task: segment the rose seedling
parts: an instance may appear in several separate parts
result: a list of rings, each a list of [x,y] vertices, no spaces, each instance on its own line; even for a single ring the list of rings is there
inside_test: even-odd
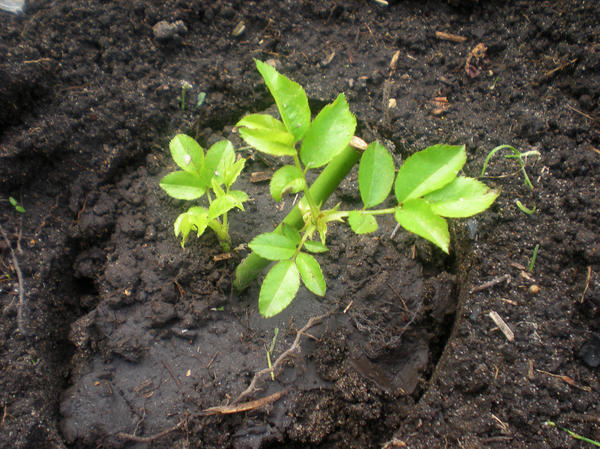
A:
[[[207,152],[192,138],[183,134],[178,134],[171,141],[169,147],[172,158],[181,170],[170,173],[163,177],[160,183],[161,188],[173,198],[185,200],[196,200],[206,195],[208,207],[194,206],[178,216],[174,224],[174,231],[176,236],[181,236],[181,245],[184,246],[190,232],[194,230],[199,238],[208,227],[215,232],[224,251],[229,251],[232,242],[229,235],[228,212],[236,207],[243,211],[243,203],[248,200],[247,194],[239,190],[231,190],[231,187],[243,169],[246,161],[241,158],[236,160],[236,155],[232,144],[227,140],[222,140],[212,145]]]
[[[256,65],[277,105],[281,120],[267,114],[251,114],[241,119],[236,125],[243,140],[260,152],[279,157],[289,162],[274,173],[270,183],[270,192],[275,201],[280,201],[285,194],[303,192],[303,199],[275,231],[257,236],[248,244],[253,252],[236,270],[235,286],[242,290],[269,262],[275,262],[263,280],[259,297],[259,310],[264,317],[274,316],[286,308],[296,296],[301,283],[314,294],[324,297],[327,285],[320,266],[313,254],[327,251],[326,238],[329,223],[347,221],[355,234],[373,233],[378,227],[376,215],[392,214],[402,227],[430,241],[448,254],[450,239],[446,218],[469,217],[485,210],[494,202],[499,194],[475,179],[458,175],[466,161],[465,146],[436,145],[410,156],[396,173],[393,157],[379,142],[371,143],[361,156],[349,146],[356,127],[356,119],[350,111],[344,95],[340,94],[335,101],[323,108],[312,121],[306,94],[302,87],[263,62],[256,61]],[[331,209],[322,209],[322,205],[359,158],[359,190],[363,205],[361,210],[341,211],[338,205]],[[372,209],[387,199],[393,187],[396,205],[383,209]],[[323,171],[311,187],[307,180],[307,172],[324,167]]]

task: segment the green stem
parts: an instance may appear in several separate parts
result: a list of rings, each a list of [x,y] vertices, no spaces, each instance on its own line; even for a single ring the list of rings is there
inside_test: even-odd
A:
[[[360,153],[348,146],[344,151],[325,167],[323,171],[311,186],[309,190],[313,200],[323,205],[329,197],[347,175],[360,157]],[[234,282],[234,287],[239,291],[244,290],[261,271],[269,265],[270,261],[263,258],[251,252],[237,267]],[[283,220],[282,222],[295,227],[297,229],[301,229],[304,224],[302,215],[298,203]]]

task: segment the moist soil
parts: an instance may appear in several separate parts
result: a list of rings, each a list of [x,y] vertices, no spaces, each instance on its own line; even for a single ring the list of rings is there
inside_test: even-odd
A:
[[[4,235],[0,243],[0,448],[308,448],[484,448],[576,448],[588,446],[546,421],[600,441],[600,40],[600,6],[592,2],[500,2],[324,1],[153,1],[112,2],[31,0],[20,15],[0,11],[0,224]],[[303,290],[288,309],[266,320],[257,313],[258,282],[239,295],[232,288],[232,272],[249,251],[244,243],[259,233],[271,230],[292,207],[293,196],[276,205],[268,198],[268,181],[255,182],[278,165],[246,149],[247,168],[236,186],[250,193],[245,213],[231,214],[233,251],[224,256],[213,234],[191,237],[183,250],[172,232],[173,220],[190,205],[167,197],[157,183],[172,168],[167,142],[179,131],[194,136],[205,147],[224,137],[242,146],[232,126],[243,114],[265,110],[273,104],[251,58],[267,60],[306,88],[314,112],[344,91],[359,122],[357,134],[368,141],[378,139],[393,153],[398,165],[412,153],[436,143],[467,144],[466,175],[478,177],[487,154],[501,143],[541,154],[526,160],[525,169],[534,188],[528,187],[517,160],[498,152],[490,161],[485,182],[503,191],[491,209],[469,220],[453,220],[450,256],[383,219],[376,234],[356,237],[343,223],[333,226],[327,238],[331,250],[320,258],[328,284],[327,296],[318,298]],[[345,208],[360,207],[355,170],[329,202]],[[280,358],[275,375],[258,375],[256,387],[239,398],[258,372],[268,367],[267,350],[274,341],[271,363]],[[7,200],[12,195],[27,211],[19,214]],[[191,83],[182,102],[182,82]],[[502,331],[492,311],[509,327]],[[525,214],[516,200],[535,212]]]

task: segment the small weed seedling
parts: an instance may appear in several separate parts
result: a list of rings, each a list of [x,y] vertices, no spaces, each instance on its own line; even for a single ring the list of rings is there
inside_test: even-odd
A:
[[[208,199],[209,207],[194,206],[178,216],[174,224],[174,231],[176,236],[182,235],[181,245],[184,246],[188,235],[192,230],[196,231],[198,237],[203,234],[207,227],[213,230],[217,236],[224,251],[229,251],[231,243],[227,213],[232,209],[237,208],[243,210],[243,203],[249,199],[245,192],[230,188],[244,168],[245,159],[237,159],[233,146],[228,140],[222,140],[216,143],[205,153],[202,147],[192,138],[183,134],[178,134],[170,141],[170,150],[173,160],[182,169],[165,175],[160,182],[160,186],[173,198],[187,200],[197,200],[206,194]]]
[[[21,213],[25,213],[26,211],[23,206],[19,204],[17,200],[13,197],[9,197],[9,203],[14,207],[17,212]]]
[[[270,183],[270,192],[275,201],[281,201],[283,194],[303,192],[304,196],[297,208],[302,219],[285,220],[274,232],[261,234],[250,241],[249,246],[258,258],[250,256],[237,268],[235,285],[242,289],[265,264],[260,259],[275,262],[264,279],[259,296],[259,310],[264,317],[274,316],[287,307],[295,297],[302,281],[306,288],[318,296],[325,296],[326,284],[320,265],[313,254],[327,252],[326,239],[329,223],[347,221],[356,234],[373,233],[378,227],[376,216],[392,214],[401,226],[433,243],[448,254],[450,239],[446,217],[468,217],[484,211],[494,202],[498,194],[476,179],[457,175],[466,161],[465,146],[436,145],[410,156],[396,173],[393,157],[379,142],[372,142],[360,157],[358,181],[363,207],[359,210],[341,211],[338,204],[331,209],[322,209],[325,198],[339,185],[340,168],[347,161],[353,166],[358,157],[349,146],[356,127],[356,119],[350,111],[344,95],[340,94],[335,101],[324,107],[312,121],[306,93],[301,86],[280,74],[270,65],[256,60],[256,65],[277,105],[281,120],[266,114],[251,114],[241,119],[236,125],[243,140],[260,152],[286,159],[290,163],[281,167],[274,173]],[[384,209],[372,209],[386,200],[393,188],[397,205]],[[307,178],[308,171],[324,168],[323,172],[309,189]],[[329,175],[337,181],[336,185],[326,179]]]
[[[485,160],[482,168],[481,177],[485,176],[485,172],[489,163],[491,159],[495,153],[504,149],[508,149],[512,151],[513,154],[505,155],[505,158],[514,158],[518,161],[522,173],[524,178],[524,183],[532,190],[534,188],[527,174],[525,167],[525,163],[528,157],[533,156],[540,158],[540,152],[536,150],[532,150],[524,152],[521,152],[509,145],[501,145],[492,149],[488,154]]]

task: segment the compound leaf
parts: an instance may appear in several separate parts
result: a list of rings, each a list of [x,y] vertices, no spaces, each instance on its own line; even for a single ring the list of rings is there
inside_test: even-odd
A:
[[[454,218],[469,217],[479,213],[489,208],[499,195],[499,192],[491,189],[483,183],[475,179],[466,177],[458,177],[453,181],[441,189],[428,194],[424,198],[429,204],[433,212],[441,216]]]
[[[305,286],[313,293],[319,296],[324,296],[326,291],[326,283],[320,266],[317,260],[311,255],[306,253],[300,252],[296,259],[296,265]]]
[[[450,237],[446,220],[433,212],[425,200],[420,199],[412,199],[404,202],[402,206],[397,208],[395,212],[395,217],[398,223],[406,229],[430,241],[447,253],[449,252]]]
[[[244,211],[242,203],[236,196],[229,193],[214,200],[210,204],[208,217],[210,221],[211,220],[221,216],[230,210],[236,207]]]
[[[378,226],[377,222],[374,216],[368,214],[364,214],[359,211],[350,211],[348,217],[348,222],[352,230],[357,234],[366,234],[371,233],[377,230]]]
[[[199,175],[203,165],[204,157],[204,151],[200,145],[191,137],[184,134],[178,134],[170,142],[169,146],[172,157],[175,162],[181,169],[190,174]]]
[[[289,165],[285,165],[277,170],[273,175],[270,184],[270,192],[274,200],[278,202],[281,201],[283,195],[287,193],[296,193],[302,190],[305,186],[304,176],[301,170],[295,166]]]
[[[300,276],[296,264],[291,260],[283,260],[274,265],[270,270],[263,281],[259,296],[259,311],[264,317],[269,318],[279,313],[289,305],[296,295],[300,285]]]
[[[361,157],[358,174],[359,190],[363,203],[367,208],[375,206],[385,200],[390,192],[394,182],[395,170],[393,158],[386,148],[378,142],[373,142],[367,148]]]
[[[327,164],[347,147],[354,133],[356,126],[356,120],[353,114],[351,113],[346,100],[344,94],[340,94],[334,102],[324,107],[313,121],[303,139],[300,151],[300,157],[305,166],[312,168],[317,168]]]
[[[168,174],[162,178],[159,184],[162,189],[170,196],[177,199],[192,200],[199,198],[205,194],[206,187],[200,178],[197,176],[184,171],[177,171]]]
[[[295,254],[297,245],[293,240],[286,236],[275,232],[274,232],[257,235],[248,245],[255,253],[264,258],[270,260],[282,260],[291,258]]]
[[[439,145],[433,145],[409,157],[398,171],[395,186],[395,193],[397,200],[401,203],[410,199],[417,198],[439,189],[448,184],[454,179],[466,161],[466,153],[465,146]]]
[[[297,83],[279,73],[271,66],[265,63],[255,59],[256,67],[263,78],[276,103],[283,121],[287,129],[294,137],[294,143],[303,138],[310,124],[311,115],[307,97],[303,88]]]

